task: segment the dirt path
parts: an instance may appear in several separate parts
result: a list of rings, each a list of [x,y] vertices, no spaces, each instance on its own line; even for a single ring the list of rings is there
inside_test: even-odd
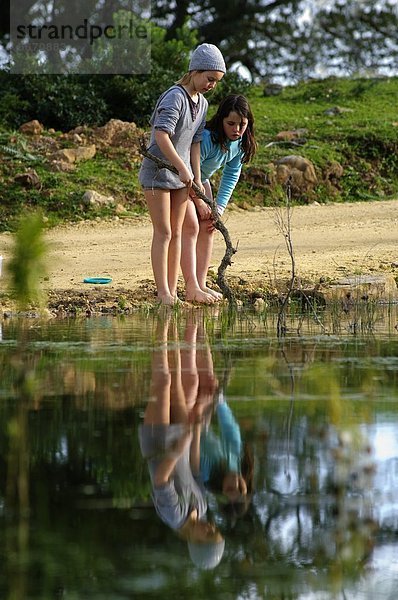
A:
[[[316,283],[321,278],[336,278],[343,275],[386,271],[398,274],[398,200],[366,203],[298,206],[292,212],[292,236],[298,272],[302,278]],[[143,282],[153,280],[150,261],[151,225],[148,217],[134,219],[80,224],[59,227],[49,232],[48,237],[51,246],[48,288],[59,292],[63,290],[86,291],[94,286],[82,283],[85,276],[111,276],[113,281],[105,288],[114,290],[121,288],[134,291],[141,287]],[[227,275],[240,277],[251,284],[272,280],[274,271],[278,278],[289,277],[290,262],[283,237],[276,224],[275,209],[269,208],[248,211],[233,208],[226,210],[225,221],[234,244],[238,241],[238,250],[231,268],[227,269]],[[6,262],[10,253],[12,240],[10,235],[0,234],[0,252]],[[212,263],[217,267],[224,252],[223,238],[217,233]]]

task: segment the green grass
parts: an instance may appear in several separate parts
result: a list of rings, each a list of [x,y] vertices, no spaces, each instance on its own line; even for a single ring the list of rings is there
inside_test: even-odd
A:
[[[382,79],[332,79],[313,81],[285,88],[280,96],[265,98],[260,88],[255,88],[249,96],[255,119],[259,151],[252,167],[265,171],[269,163],[287,154],[298,154],[312,161],[315,166],[320,183],[316,191],[316,198],[319,202],[368,200],[392,197],[398,193],[398,135],[396,101],[398,94],[398,78]],[[275,136],[279,131],[305,128],[307,143],[299,148],[281,144],[264,147],[275,140]],[[263,205],[272,204],[279,199],[277,194],[269,194],[267,188],[261,193],[247,185],[239,189],[239,200],[244,201],[251,191],[258,202],[262,195]],[[344,169],[338,187],[331,187],[325,178],[328,168],[333,162],[338,162]],[[345,111],[335,116],[328,116],[324,111],[337,106]]]
[[[143,197],[137,178],[138,167],[131,162],[125,152],[114,153],[110,156],[99,150],[94,159],[77,163],[73,172],[53,172],[45,160],[34,160],[14,158],[10,151],[2,152],[0,147],[0,194],[2,198],[0,209],[0,230],[14,230],[17,217],[25,209],[41,208],[48,220],[50,225],[65,221],[72,221],[111,216],[115,214],[114,208],[94,208],[85,206],[82,200],[84,192],[88,189],[93,189],[105,195],[114,197],[115,203],[123,205],[125,209],[120,216],[143,213],[144,209]],[[25,188],[14,181],[14,176],[34,168],[42,184],[39,189]],[[10,134],[9,138],[14,139],[16,134]],[[18,149],[18,143],[13,146]]]
[[[267,206],[276,205],[284,200],[285,192],[280,186],[267,183],[266,177],[272,162],[286,155],[297,154],[313,162],[319,182],[311,198],[297,195],[294,202],[306,202],[316,200],[321,203],[333,201],[342,202],[391,198],[398,195],[398,114],[396,110],[396,99],[398,95],[398,78],[360,79],[329,79],[321,81],[315,80],[284,88],[279,96],[265,97],[260,86],[253,86],[248,94],[255,118],[256,133],[259,149],[254,161],[244,167],[243,174],[232,200],[242,207],[254,205]],[[120,216],[141,213],[146,209],[143,194],[138,182],[139,160],[131,160],[131,154],[124,149],[98,150],[94,159],[79,163],[73,172],[52,172],[44,155],[30,144],[30,140],[17,132],[3,131],[0,135],[0,230],[14,230],[18,215],[27,208],[41,208],[51,225],[67,220],[71,221],[115,215],[115,208],[94,208],[83,206],[82,197],[86,189],[92,189],[111,196],[126,209]],[[278,131],[305,128],[306,143],[301,147],[274,143]],[[14,177],[30,168],[35,169],[41,182],[40,189],[27,189],[14,181]],[[336,163],[343,167],[343,176],[337,180],[330,180],[330,166]],[[70,140],[63,141],[59,133],[45,134],[65,147],[73,145]],[[338,106],[345,111],[333,116],[325,114],[326,110]],[[214,178],[215,186],[219,180],[219,175]],[[210,116],[216,107],[210,106]]]

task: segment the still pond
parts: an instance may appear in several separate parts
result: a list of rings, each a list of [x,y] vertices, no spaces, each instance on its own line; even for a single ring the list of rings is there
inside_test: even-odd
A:
[[[207,599],[394,600],[398,597],[398,310],[380,307],[365,319],[347,319],[337,327],[332,317],[288,321],[287,334],[278,340],[273,315],[242,314],[235,316],[198,311],[49,321],[10,318],[1,322],[0,359],[0,597],[9,600],[171,598]]]

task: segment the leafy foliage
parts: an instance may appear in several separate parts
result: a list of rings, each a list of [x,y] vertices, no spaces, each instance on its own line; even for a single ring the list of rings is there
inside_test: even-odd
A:
[[[17,302],[22,308],[26,308],[32,301],[40,305],[41,295],[40,284],[40,280],[45,274],[45,263],[46,245],[43,238],[43,220],[40,213],[24,216],[20,221],[19,226],[15,235],[15,244],[13,254],[8,267],[11,277],[11,286],[13,295]]]
[[[255,78],[273,79],[279,77],[289,82],[315,76],[357,74],[355,75],[396,74],[398,69],[398,46],[396,34],[398,23],[398,15],[395,0],[324,0],[232,0],[227,3],[223,0],[176,0],[172,2],[161,0],[152,4],[152,22],[166,31],[161,65],[159,59],[156,35],[151,43],[152,61],[169,71],[180,67],[178,56],[167,44],[172,41],[181,41],[180,32],[185,28],[185,44],[189,41],[191,50],[193,45],[189,39],[189,32],[196,32],[198,42],[213,42],[222,49],[229,66],[237,62],[246,66]],[[130,6],[127,1],[97,3],[93,0],[85,2],[85,11],[100,23],[117,21],[119,9]],[[13,6],[14,19],[22,23],[27,15],[38,23],[49,19],[48,8],[45,2],[26,0]],[[9,50],[9,3],[5,0],[0,0],[0,36],[4,51]],[[73,23],[82,15],[81,3],[58,0],[57,9],[61,14],[66,12]],[[78,50],[82,59],[92,62],[92,49],[87,39]],[[184,51],[180,58],[184,62]]]
[[[222,49],[229,66],[236,62],[242,63],[253,75],[269,79],[281,76],[285,81],[298,80],[310,76],[326,74],[330,75],[378,73],[396,73],[398,66],[398,47],[396,33],[398,22],[396,3],[391,0],[382,0],[376,3],[372,0],[332,0],[328,2],[316,2],[312,0],[273,0],[266,2],[259,0],[240,0],[226,3],[222,0],[202,1],[177,0],[173,4],[162,0],[154,6],[153,16],[159,24],[169,23],[168,36],[173,38],[176,29],[185,21],[198,31],[199,40],[214,43]]]
[[[176,32],[176,38],[167,39],[167,30],[153,25],[151,31],[151,73],[147,75],[74,75],[15,75],[11,76],[5,71],[0,71],[0,122],[5,127],[18,128],[22,123],[36,118],[47,127],[67,131],[79,125],[101,125],[111,118],[116,118],[126,121],[132,121],[140,125],[146,125],[160,93],[171,85],[187,71],[190,52],[197,43],[196,33],[185,26]],[[232,92],[245,93],[249,84],[235,73],[228,73],[212,100],[217,103],[225,95]]]
[[[27,143],[23,136],[14,136],[13,144],[11,145],[9,142],[9,136],[6,134],[0,134],[0,153],[12,159],[20,161],[33,162],[42,162],[42,157],[36,153],[35,155],[30,152],[27,146]]]
[[[49,127],[64,130],[68,130],[82,123],[92,124],[101,123],[107,118],[108,108],[105,102],[97,92],[96,81],[85,76],[70,76],[66,78],[61,75],[16,75],[12,77],[4,71],[0,71],[0,82],[1,86],[0,99],[0,114],[3,126],[16,127],[29,120],[36,119]],[[12,98],[17,99],[13,110],[11,103]]]

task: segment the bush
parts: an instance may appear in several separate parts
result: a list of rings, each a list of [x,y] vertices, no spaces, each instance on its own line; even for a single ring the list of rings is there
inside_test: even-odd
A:
[[[146,126],[159,95],[183,75],[187,71],[190,53],[197,44],[196,34],[185,26],[178,31],[176,39],[166,40],[166,30],[153,25],[151,29],[151,73],[146,75],[11,75],[5,71],[0,71],[0,122],[4,128],[17,128],[23,123],[32,119],[37,119],[47,127],[67,131],[79,125],[101,125],[111,118],[134,122],[141,126]],[[235,73],[228,73],[209,98],[210,102],[216,104],[228,93],[243,93],[250,86]]]
[[[11,75],[5,70],[0,71],[0,121],[4,128],[16,128],[28,120],[37,119],[46,126],[66,131],[80,125],[100,125],[110,118],[114,118],[146,124],[160,92],[166,89],[186,71],[191,50],[196,44],[196,35],[184,27],[178,33],[178,38],[169,41],[165,40],[166,30],[152,25],[151,38],[152,69],[150,74],[146,75]]]
[[[166,40],[166,30],[152,25],[151,32],[151,73],[147,75],[126,76],[121,75],[108,77],[106,83],[102,85],[102,95],[108,107],[109,112],[112,117],[135,122],[139,125],[146,126],[160,93],[169,87],[185,73],[188,67],[190,51],[196,44],[196,34],[185,27],[181,28],[177,33],[177,39]]]
[[[108,117],[108,108],[105,102],[98,94],[95,84],[89,76],[35,75],[15,75],[11,76],[3,71],[0,77],[1,88],[0,97],[0,116],[3,127],[17,128],[24,122],[33,119],[37,119],[47,127],[52,127],[66,131],[83,123],[89,125],[97,124],[102,122]]]

